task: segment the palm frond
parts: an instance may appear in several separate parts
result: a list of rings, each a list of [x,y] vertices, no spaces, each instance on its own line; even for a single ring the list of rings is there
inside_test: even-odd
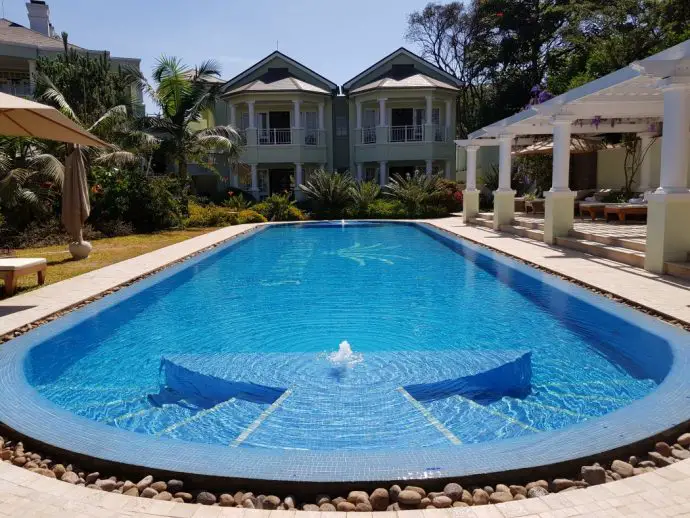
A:
[[[119,105],[111,108],[104,113],[93,125],[88,128],[88,131],[94,132],[104,127],[106,129],[114,124],[124,121],[128,116],[127,106],[123,105]]]
[[[195,68],[193,78],[192,76],[192,81],[195,82],[199,81],[203,82],[219,78],[221,75],[221,67],[218,61],[210,59],[212,60],[207,60],[201,63]]]
[[[120,150],[109,152],[101,154],[94,159],[94,163],[106,165],[110,165],[116,167],[124,167],[132,165],[139,165],[143,164],[144,160],[139,154],[130,151]]]
[[[41,72],[37,72],[36,77],[37,82],[45,86],[45,92],[40,96],[39,100],[44,101],[55,106],[60,112],[81,126],[83,125],[76,114],[73,110],[63,93],[56,87],[48,76]]]
[[[42,175],[51,181],[57,183],[58,185],[62,185],[64,178],[64,166],[61,161],[51,154],[43,153],[32,157],[29,163],[32,168],[38,173]]]

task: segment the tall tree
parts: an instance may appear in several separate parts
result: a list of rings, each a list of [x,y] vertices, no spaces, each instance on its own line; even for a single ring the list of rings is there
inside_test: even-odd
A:
[[[236,129],[230,126],[219,126],[198,130],[198,125],[204,118],[204,114],[212,108],[217,100],[220,92],[220,85],[214,80],[220,77],[220,67],[213,61],[206,61],[193,68],[186,66],[178,58],[162,56],[158,61],[153,71],[154,86],[144,82],[145,89],[160,109],[160,115],[146,117],[141,121],[142,127],[161,140],[161,148],[168,160],[176,165],[181,180],[188,181],[188,162],[208,163],[207,155],[212,152],[223,152],[228,154],[231,162],[237,161],[240,153],[240,140]]]

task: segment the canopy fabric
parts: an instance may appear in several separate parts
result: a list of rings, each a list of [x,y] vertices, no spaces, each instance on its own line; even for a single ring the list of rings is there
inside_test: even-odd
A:
[[[68,156],[66,160],[62,196],[62,221],[70,236],[77,242],[83,242],[82,231],[82,225],[88,217],[90,213],[90,207],[88,185],[86,174],[86,166],[84,158],[84,152],[80,146],[74,146],[74,148]]]
[[[109,147],[109,145],[80,127],[56,109],[52,107],[8,94],[0,93],[0,136],[33,137],[64,142],[86,146],[103,147]]]

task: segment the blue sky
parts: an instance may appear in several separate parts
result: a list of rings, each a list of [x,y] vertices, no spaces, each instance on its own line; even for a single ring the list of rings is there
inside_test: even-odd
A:
[[[142,58],[142,70],[148,75],[157,57],[163,54],[178,56],[191,65],[210,58],[218,60],[222,66],[224,78],[232,77],[276,49],[276,40],[280,50],[340,85],[403,44],[416,51],[404,38],[408,14],[425,6],[428,0],[127,0],[47,0],[51,10],[51,20],[57,31],[67,31],[71,42],[92,49],[107,49],[115,56],[138,57]],[[25,0],[4,0],[5,17],[28,27]]]

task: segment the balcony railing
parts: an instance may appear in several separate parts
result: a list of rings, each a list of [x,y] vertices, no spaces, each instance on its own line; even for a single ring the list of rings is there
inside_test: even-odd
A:
[[[366,128],[362,128],[361,133],[362,144],[371,144],[376,143],[376,127],[368,127]]]
[[[304,144],[308,146],[315,146],[319,145],[320,141],[320,135],[321,131],[317,129],[306,129],[304,135]]]
[[[28,81],[13,81],[11,82],[0,82],[0,92],[16,96],[22,97],[29,98],[33,96],[33,85]]]
[[[433,131],[434,141],[437,142],[445,142],[446,140],[446,126],[434,125],[433,127]]]
[[[258,129],[258,144],[263,145],[288,145],[292,143],[292,132],[290,128],[283,129],[272,128],[268,129]]]
[[[389,142],[418,142],[424,140],[424,127],[420,125],[413,125],[409,126],[391,126],[389,129]]]

